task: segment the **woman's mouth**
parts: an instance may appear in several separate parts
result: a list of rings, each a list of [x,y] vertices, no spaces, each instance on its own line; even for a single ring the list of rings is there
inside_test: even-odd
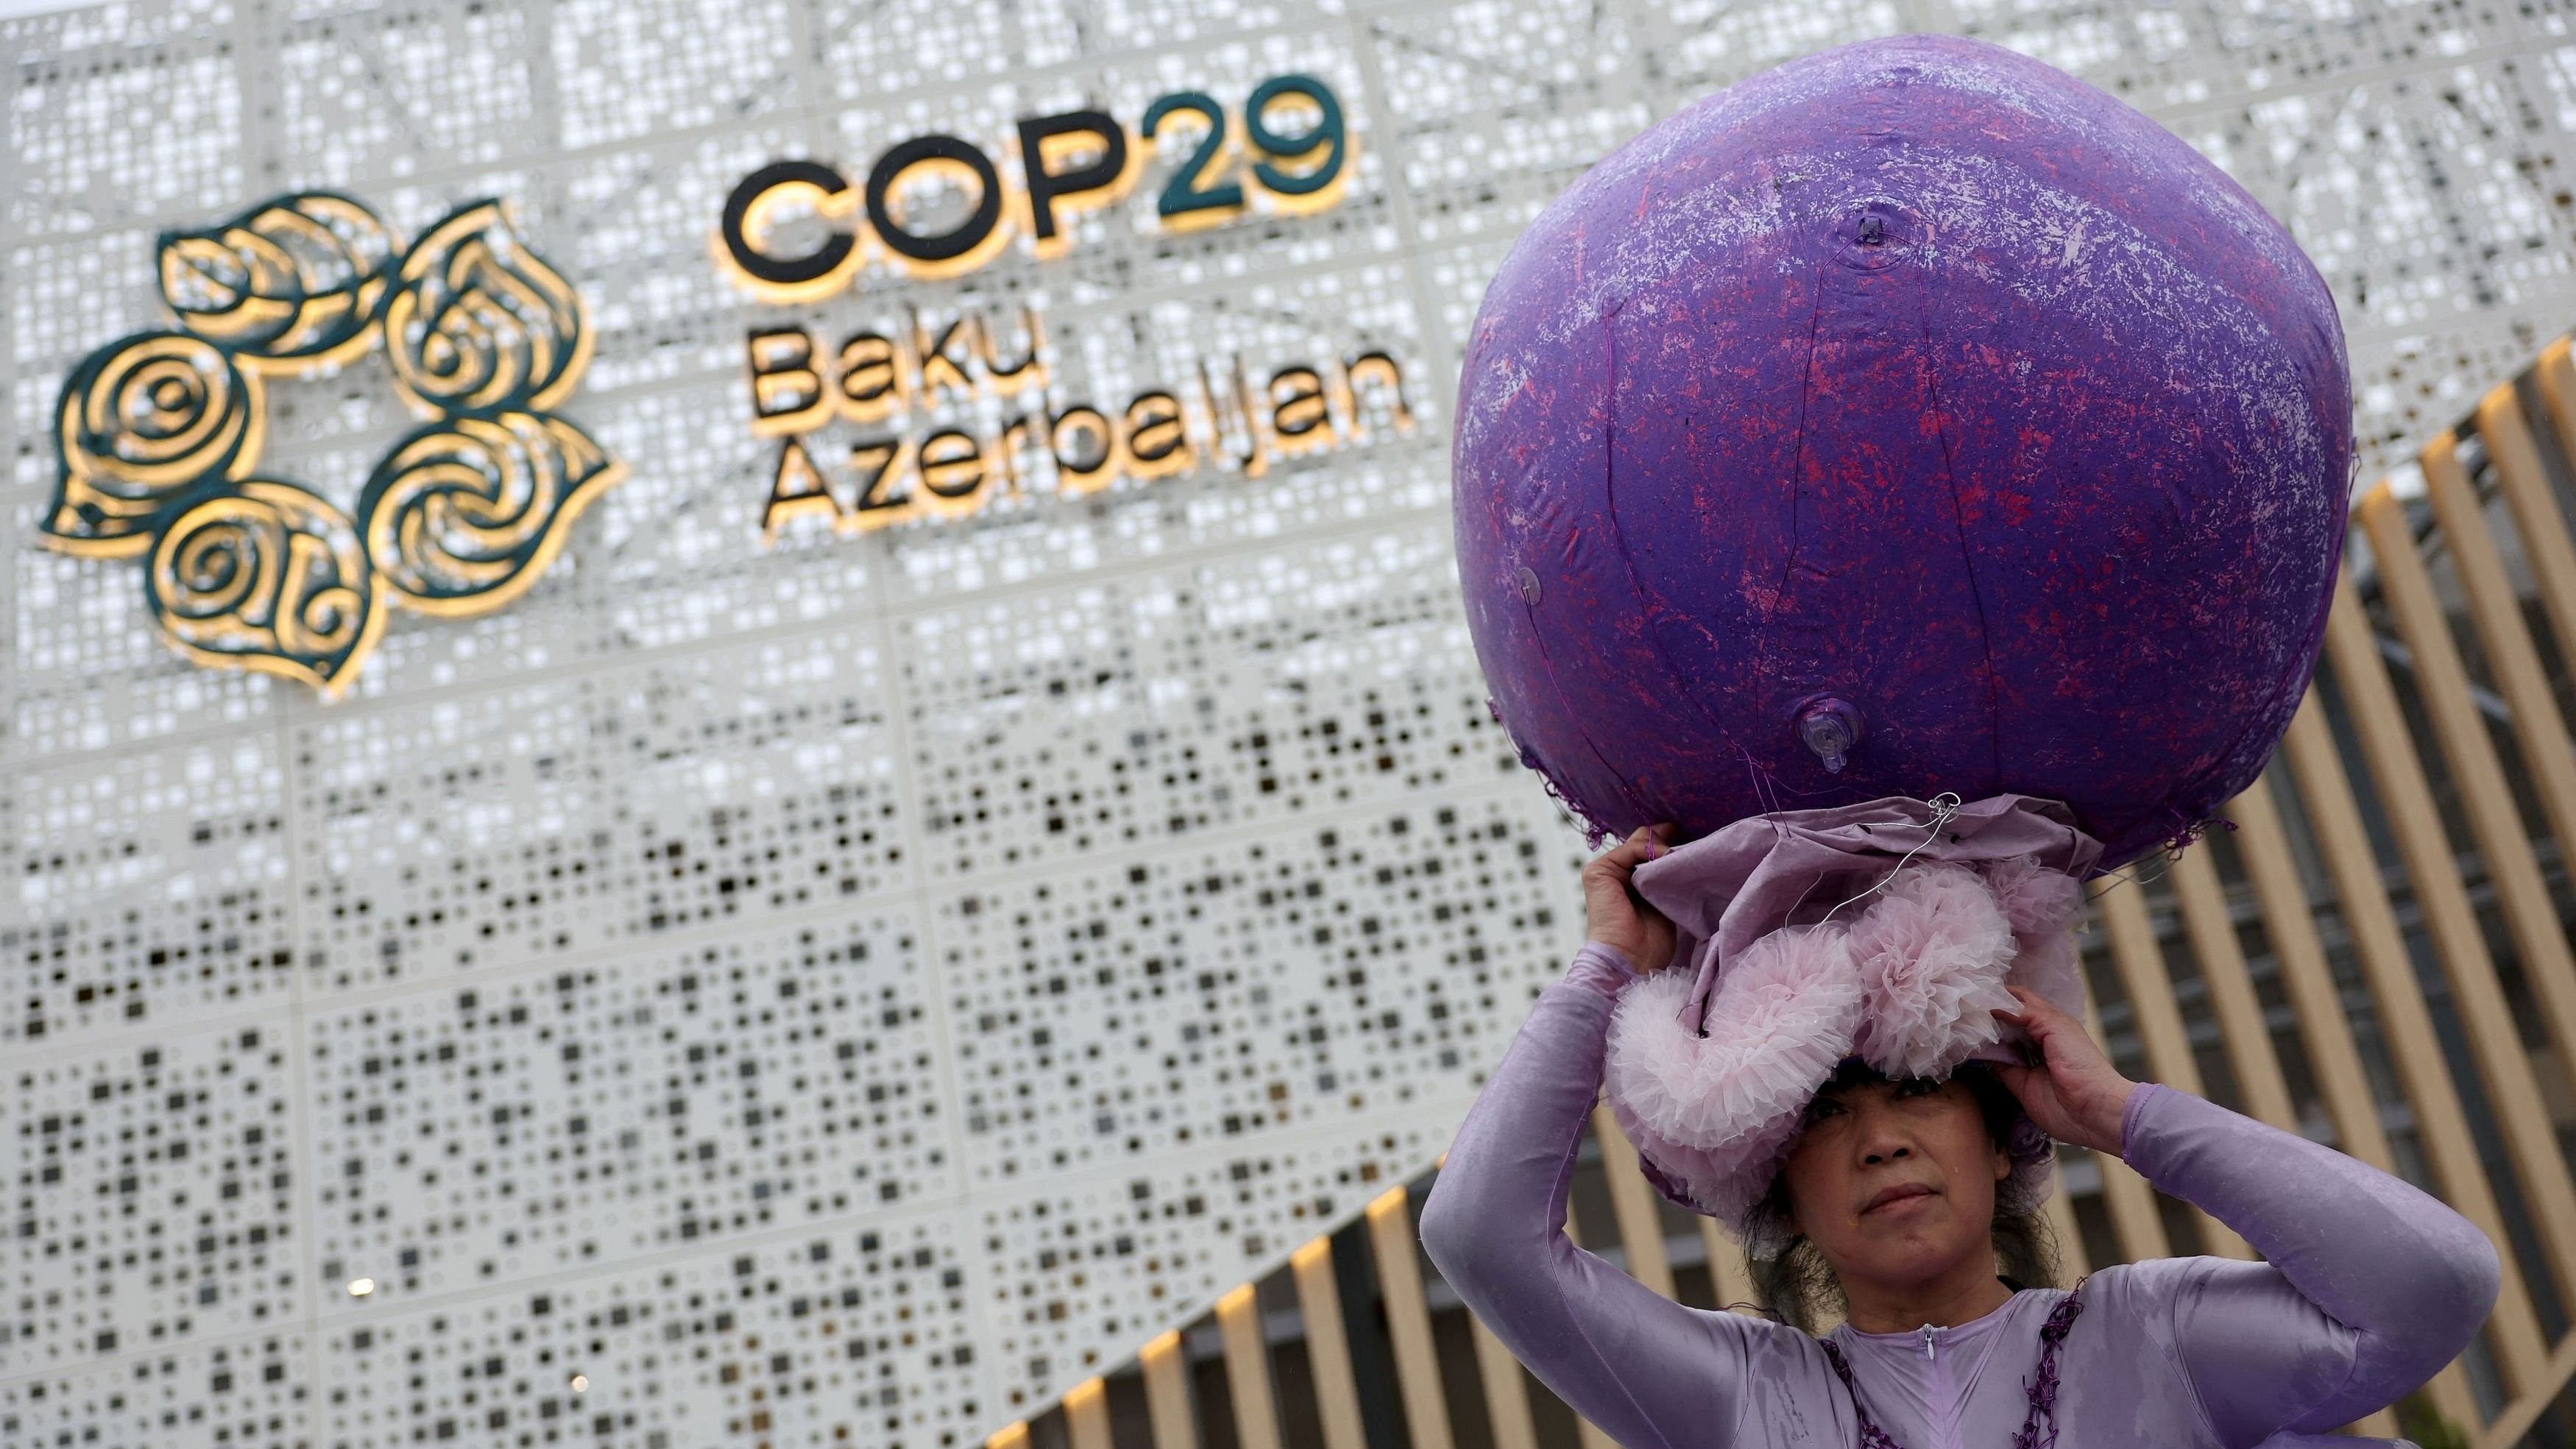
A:
[[[1938,1189],[1926,1184],[1916,1183],[1900,1183],[1883,1188],[1869,1199],[1862,1210],[1864,1216],[1882,1208],[1937,1194]]]

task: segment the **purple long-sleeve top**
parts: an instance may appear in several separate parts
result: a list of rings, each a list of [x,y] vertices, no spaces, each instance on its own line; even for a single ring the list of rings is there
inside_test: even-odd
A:
[[[2193,1203],[2245,1237],[2267,1262],[2188,1256],[2103,1268],[2083,1284],[2084,1306],[2059,1351],[2058,1449],[2174,1449],[2292,1443],[2379,1410],[2438,1371],[2473,1338],[2499,1291],[2497,1252],[2478,1229],[2433,1197],[2352,1158],[2168,1087],[2141,1084],[2124,1111],[2123,1158],[2160,1190]],[[1636,976],[1616,950],[1591,944],[1541,997],[1461,1127],[1420,1220],[1423,1246],[1460,1297],[1544,1384],[1629,1449],[1851,1447],[1858,1437],[1852,1403],[1814,1337],[1778,1322],[1675,1304],[1570,1241],[1562,1231],[1578,1143],[1602,1079],[1605,1035],[1617,994]],[[2066,1290],[2027,1288],[1974,1322],[1884,1335],[1832,1329],[1869,1416],[1906,1449],[2005,1449],[2023,1422],[2044,1319]]]

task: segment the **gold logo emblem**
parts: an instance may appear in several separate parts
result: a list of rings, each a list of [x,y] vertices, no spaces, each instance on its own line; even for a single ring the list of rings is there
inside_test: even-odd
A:
[[[164,234],[159,249],[159,287],[179,329],[141,332],[98,349],[68,376],[56,411],[57,488],[40,528],[47,545],[80,556],[145,559],[146,590],[158,628],[196,663],[280,673],[336,698],[367,658],[392,607],[451,617],[493,612],[527,591],[553,559],[578,515],[626,471],[574,423],[549,411],[577,386],[594,344],[578,292],[518,238],[496,200],[460,206],[408,247],[364,204],[326,192],[278,197],[206,232]],[[397,394],[429,423],[396,443],[358,493],[354,518],[311,490],[259,474],[268,382],[353,360],[382,345]]]

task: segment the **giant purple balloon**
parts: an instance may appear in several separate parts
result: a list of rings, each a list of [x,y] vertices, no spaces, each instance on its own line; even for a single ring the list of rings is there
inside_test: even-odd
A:
[[[2207,159],[2123,102],[2039,62],[1979,41],[1919,34],[1840,47],[1755,76],[1654,126],[1598,164],[1535,219],[1489,284],[1463,364],[1454,453],[1457,553],[1474,642],[1500,718],[1521,753],[1594,827],[1614,833],[1672,818],[1692,837],[1749,815],[1903,795],[2023,793],[2066,801],[2114,867],[2207,818],[2258,775],[2313,672],[2340,551],[2353,452],[2345,343],[2327,286],[2284,229]],[[1860,736],[1831,770],[1835,727]]]

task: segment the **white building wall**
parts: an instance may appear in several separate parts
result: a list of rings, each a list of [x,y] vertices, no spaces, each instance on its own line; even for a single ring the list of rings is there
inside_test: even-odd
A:
[[[138,2],[0,21],[9,81],[0,252],[10,538],[0,628],[0,1445],[964,1444],[1107,1365],[1436,1153],[1523,1009],[1577,939],[1576,838],[1492,726],[1454,596],[1445,455],[1458,344],[1490,269],[1532,212],[1621,138],[1728,80],[1829,43],[1910,28],[1965,30],[2027,50],[2123,94],[2227,166],[2299,234],[2344,303],[2370,471],[2392,463],[2570,320],[2576,60],[2565,7],[2448,1],[2168,6],[1949,0],[1503,0],[1365,5],[1158,0],[519,0],[381,5]],[[152,280],[156,238],[302,187],[349,191],[412,233],[471,196],[509,197],[533,246],[581,287],[600,339],[587,381],[561,408],[631,466],[526,599],[477,621],[397,615],[347,697],[186,663],[153,636],[136,568],[39,549],[62,379],[92,348],[163,320]],[[750,436],[744,329],[804,320],[828,338],[881,321],[1030,306],[1045,314],[1060,397],[1110,399],[1236,355],[1267,366],[1385,348],[1405,365],[1416,426],[1249,478],[1225,469],[916,528],[759,541],[775,443]],[[941,129],[997,147],[1016,116],[1203,87],[1227,101],[1287,70],[1328,79],[1359,145],[1349,194],[1321,214],[1158,238],[1136,202],[1093,214],[1063,259],[1014,250],[961,280],[914,283],[873,268],[847,293],[794,309],[752,303],[712,265],[707,236],[736,177],[790,153],[864,167],[891,140]],[[273,389],[266,463],[344,506],[407,418],[375,358]]]

